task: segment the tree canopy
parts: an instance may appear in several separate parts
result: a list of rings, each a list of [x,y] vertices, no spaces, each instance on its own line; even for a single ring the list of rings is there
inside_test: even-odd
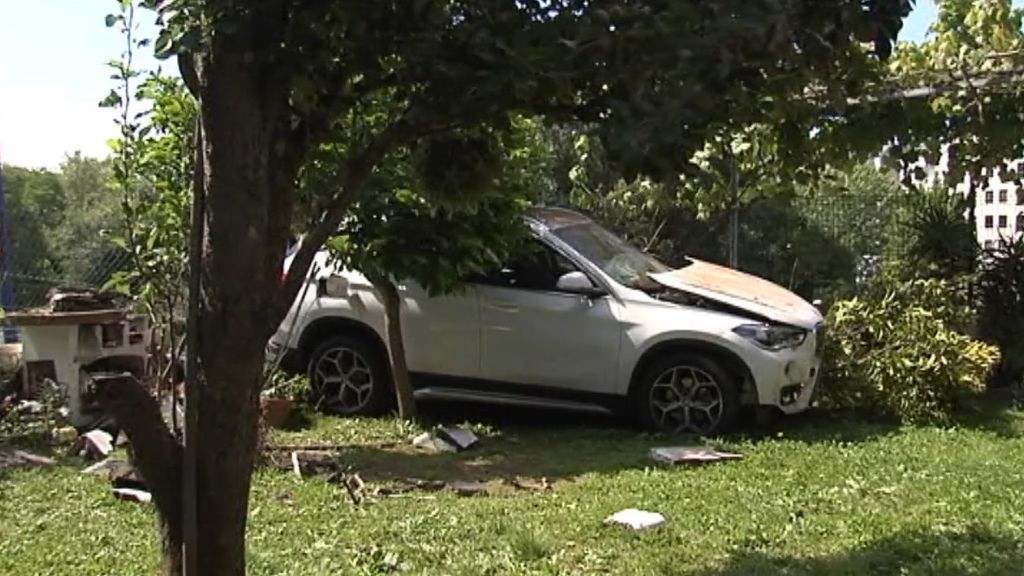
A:
[[[678,177],[712,132],[729,123],[779,125],[787,141],[805,141],[816,109],[799,97],[811,88],[833,100],[856,96],[863,72],[889,53],[912,0],[750,0],[632,2],[624,0],[486,1],[434,0],[368,2],[351,0],[142,0],[158,12],[162,31],[154,46],[158,53],[177,56],[184,80],[200,102],[196,214],[203,256],[194,274],[203,280],[196,307],[197,350],[202,382],[195,390],[197,448],[183,463],[197,485],[198,565],[189,572],[230,576],[245,573],[244,534],[251,469],[255,459],[258,401],[264,344],[291,305],[314,255],[358,204],[394,190],[371,185],[393,156],[424,154],[425,162],[412,162],[417,178],[439,204],[464,204],[442,160],[462,158],[458,151],[477,150],[481,135],[505,133],[518,114],[593,124],[614,169],[630,179],[641,173],[659,179]],[[307,173],[325,146],[338,153],[336,176],[304,196],[313,202],[308,232],[282,285],[279,272]],[[180,456],[164,443],[135,448],[172,469]],[[457,170],[470,191],[487,180],[480,172]],[[162,514],[176,515],[175,503],[156,499]],[[170,555],[169,571],[181,565]]]

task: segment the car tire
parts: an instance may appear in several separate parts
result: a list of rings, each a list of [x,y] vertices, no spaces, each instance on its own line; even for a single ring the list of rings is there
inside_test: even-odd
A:
[[[634,391],[633,404],[636,418],[641,426],[649,432],[671,434],[697,434],[703,436],[715,435],[731,430],[740,411],[737,380],[718,362],[702,355],[689,352],[677,352],[663,355],[645,368]]]
[[[371,416],[383,414],[390,405],[393,398],[393,386],[386,357],[376,345],[357,335],[339,335],[326,340],[317,346],[309,357],[307,368],[311,392],[311,399],[316,407],[325,413],[343,416]]]

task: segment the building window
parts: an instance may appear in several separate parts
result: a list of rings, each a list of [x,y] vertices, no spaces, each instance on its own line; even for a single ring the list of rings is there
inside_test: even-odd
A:
[[[989,204],[993,203],[993,191],[988,189],[985,193],[985,204]]]
[[[1016,233],[1024,233],[1024,213],[1019,213],[1016,219]]]
[[[1008,194],[1007,190],[1004,189],[999,191],[999,202],[1002,203],[1006,203],[1008,200]]]
[[[1008,226],[1008,217],[1005,215],[1002,215],[998,216],[998,226],[1000,229],[1005,228]]]
[[[1017,205],[1024,205],[1024,188],[1023,188],[1016,190],[1016,201]]]
[[[986,229],[990,229],[993,228],[993,216],[989,215],[986,215],[984,221],[984,225]]]
[[[987,250],[991,250],[994,246],[994,242],[991,240],[988,240],[984,241],[984,249]]]

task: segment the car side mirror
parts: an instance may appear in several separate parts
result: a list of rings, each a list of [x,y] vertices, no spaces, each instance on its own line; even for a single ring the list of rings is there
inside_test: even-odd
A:
[[[577,271],[573,271],[560,276],[556,284],[556,289],[563,292],[578,294],[590,297],[597,297],[605,295],[605,291],[594,285],[592,281],[584,273]]]

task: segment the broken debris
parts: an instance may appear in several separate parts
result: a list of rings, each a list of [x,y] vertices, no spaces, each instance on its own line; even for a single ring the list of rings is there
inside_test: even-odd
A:
[[[653,448],[650,452],[650,457],[657,462],[668,465],[691,464],[696,464],[734,460],[739,460],[743,458],[741,454],[722,452],[710,447],[665,447],[661,448]]]
[[[471,431],[463,428],[440,428],[434,432],[425,432],[415,437],[411,443],[418,448],[433,452],[456,452],[466,450],[478,444],[480,439]]]
[[[21,450],[4,450],[0,449],[0,468],[9,467],[51,467],[56,465],[57,463],[54,459],[34,454]]]
[[[127,476],[134,473],[134,468],[125,460],[109,458],[91,465],[81,471],[84,474],[90,474],[108,477],[110,479]]]
[[[625,509],[614,514],[605,519],[605,524],[614,524],[624,526],[634,530],[641,530],[651,528],[663,524],[666,520],[664,516],[658,513],[639,510],[637,509]]]
[[[424,432],[413,439],[412,444],[418,448],[430,452],[456,452],[457,448],[432,433]]]
[[[462,428],[441,428],[436,433],[437,437],[443,440],[460,451],[468,449],[479,443],[478,437],[470,430]]]
[[[335,473],[341,471],[342,465],[338,462],[336,453],[331,452],[304,450],[296,450],[291,453],[290,462],[290,468],[297,477],[301,478],[314,475]]]
[[[471,482],[455,481],[447,484],[448,488],[460,496],[473,496],[482,495],[487,493],[487,486],[478,482]]]
[[[359,506],[364,499],[363,493],[366,487],[365,483],[358,473],[352,474],[348,474],[340,472],[335,472],[327,478],[327,483],[342,485],[346,490],[354,506]]]
[[[96,458],[105,458],[110,455],[114,448],[112,435],[105,431],[97,429],[88,432],[82,435],[83,448],[86,456]]]
[[[152,496],[150,492],[143,490],[132,488],[113,488],[112,493],[115,497],[121,500],[130,501],[141,503],[150,503],[152,500]]]
[[[516,478],[506,479],[506,483],[519,490],[531,490],[540,491],[551,490],[553,487],[546,477],[542,477],[539,481],[527,478],[515,477]]]
[[[426,480],[415,478],[407,478],[402,481],[411,488],[430,492],[444,489],[446,485],[445,481],[430,480]]]

